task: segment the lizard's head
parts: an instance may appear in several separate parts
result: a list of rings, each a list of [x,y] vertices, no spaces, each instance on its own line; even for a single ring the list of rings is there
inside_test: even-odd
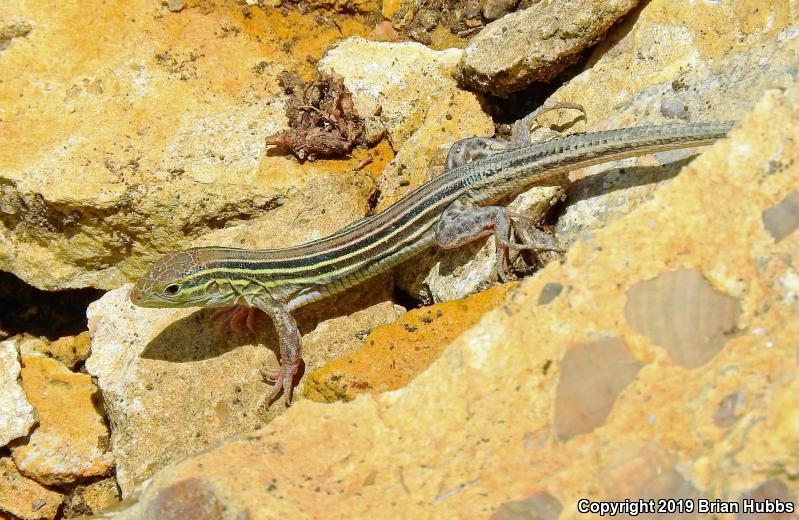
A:
[[[138,306],[159,308],[166,307],[183,307],[224,305],[236,296],[232,294],[223,294],[215,280],[204,274],[201,249],[190,249],[185,251],[163,255],[134,286],[130,293],[130,301]]]

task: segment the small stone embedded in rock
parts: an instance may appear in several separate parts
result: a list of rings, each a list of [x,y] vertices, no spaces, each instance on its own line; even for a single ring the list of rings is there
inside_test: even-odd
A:
[[[22,520],[51,520],[56,516],[63,500],[62,494],[46,487],[20,473],[10,457],[0,457],[0,518],[3,518],[3,512],[7,512]]]
[[[719,403],[716,411],[713,416],[713,421],[715,425],[721,428],[728,428],[734,425],[740,417],[742,413],[741,409],[744,403],[744,398],[743,391],[739,390],[726,395]]]
[[[779,203],[763,211],[762,216],[764,226],[777,243],[788,236],[799,228],[799,192],[794,192],[789,194]]]
[[[561,372],[556,395],[554,424],[555,432],[561,440],[566,440],[577,435],[589,432],[604,423],[618,396],[635,378],[642,365],[632,356],[624,343],[615,337],[593,343],[578,345],[567,351],[561,363]]]
[[[227,508],[210,483],[201,479],[189,479],[177,483],[161,491],[147,509],[148,518],[164,520],[180,520],[184,519],[201,520],[221,520]]]
[[[546,305],[548,304],[560,295],[563,290],[563,286],[561,284],[555,283],[550,282],[545,285],[541,291],[539,295],[538,301],[538,305]]]
[[[185,4],[184,0],[167,0],[167,6],[170,12],[180,12],[185,8]]]
[[[649,337],[653,343],[666,349],[676,362],[688,368],[694,368],[705,364],[719,352],[736,331],[742,305],[738,299],[717,291],[700,272],[693,269],[679,269],[664,273],[655,278],[640,282],[629,288],[625,308],[625,316],[630,325],[640,333]]]
[[[522,500],[510,501],[503,503],[491,517],[491,520],[557,520],[560,516],[563,507],[560,501],[547,492],[541,492]]]
[[[482,0],[480,3],[483,17],[488,20],[496,20],[509,13],[516,7],[518,0]]]
[[[687,119],[688,115],[686,105],[680,100],[672,97],[668,97],[661,100],[660,111],[662,116],[671,119]]]
[[[633,495],[645,499],[665,499],[694,501],[700,494],[694,485],[682,475],[674,468],[663,468],[658,471],[653,471],[648,479],[635,483],[637,488]],[[678,518],[686,520],[696,517],[693,515],[675,515],[674,518]],[[622,495],[612,495],[615,496],[624,496]]]

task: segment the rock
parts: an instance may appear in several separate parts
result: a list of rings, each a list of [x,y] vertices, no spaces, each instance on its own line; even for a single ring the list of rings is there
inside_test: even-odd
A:
[[[10,457],[0,457],[0,515],[7,512],[22,520],[32,520],[51,519],[55,518],[64,497],[59,492],[49,489],[23,475],[18,471]]]
[[[422,125],[431,106],[438,100],[449,100],[458,89],[455,77],[462,50],[434,51],[420,44],[411,42],[394,43],[388,42],[372,42],[360,37],[352,37],[339,42],[328,50],[318,64],[319,70],[325,73],[335,73],[343,77],[345,85],[352,95],[356,110],[363,116],[378,114],[386,129],[393,148],[399,149],[410,136]]]
[[[6,48],[11,39],[27,36],[31,32],[32,28],[31,24],[25,20],[18,19],[7,22],[0,20],[0,51]]]
[[[109,474],[114,465],[113,456],[108,452],[109,434],[104,418],[97,408],[97,389],[88,375],[73,373],[56,360],[37,356],[28,355],[22,357],[22,384],[28,398],[37,411],[39,422],[38,426],[23,443],[15,443],[12,452],[14,461],[21,472],[43,484],[63,484],[86,478]]]
[[[799,308],[786,280],[795,274],[799,258],[799,233],[793,232],[777,243],[761,222],[763,211],[780,203],[799,183],[799,87],[769,91],[729,138],[710,147],[645,204],[575,245],[561,263],[552,263],[511,292],[505,302],[456,339],[430,367],[402,389],[331,405],[302,401],[258,432],[237,438],[163,469],[143,489],[138,502],[117,515],[117,519],[151,518],[153,511],[180,507],[189,491],[200,498],[193,508],[213,508],[222,499],[231,518],[266,511],[283,516],[434,517],[452,510],[454,516],[471,518],[504,515],[522,505],[546,519],[561,508],[560,516],[575,517],[577,499],[605,500],[646,496],[739,498],[743,496],[796,497],[799,466],[799,366],[796,362]],[[734,333],[727,335],[721,349],[700,367],[691,368],[676,361],[658,336],[641,334],[627,319],[625,309],[633,287],[681,268],[699,271],[713,290],[741,302]],[[607,411],[601,423],[560,441],[552,425],[569,401],[557,399],[559,384],[568,374],[568,358],[611,337],[620,356],[640,367],[621,390],[586,399],[599,399]],[[740,389],[747,397],[736,409],[738,421],[725,428],[715,424],[720,401]],[[645,302],[639,312],[654,319],[663,308]],[[684,302],[693,302],[693,294],[686,292]]]
[[[465,38],[474,33],[476,29],[482,25],[479,0],[387,0],[382,3],[382,14],[384,18],[390,20],[392,25],[415,40],[436,49],[463,48],[467,42]]]
[[[381,211],[404,196],[414,188],[426,182],[444,170],[434,162],[437,156],[447,156],[445,151],[456,141],[462,138],[477,135],[493,135],[493,125],[490,118],[483,111],[478,101],[473,94],[461,91],[454,91],[449,99],[445,96],[429,107],[419,127],[403,144],[395,156],[377,178],[377,186],[380,196],[375,209]]]
[[[0,342],[0,447],[6,446],[10,441],[26,435],[37,420],[35,412],[19,383],[20,365],[18,358],[19,338],[14,338]]]
[[[194,309],[145,309],[132,306],[128,299],[129,286],[108,293],[88,310],[93,352],[86,364],[87,371],[97,379],[112,428],[112,450],[117,463],[117,477],[123,497],[129,496],[140,483],[159,468],[234,435],[254,430],[284,411],[282,399],[264,411],[263,402],[270,388],[261,375],[261,369],[275,367],[277,343],[273,328],[263,319],[263,333],[254,337],[247,334],[217,334],[211,311],[198,312]],[[251,248],[278,247],[309,240],[334,232],[367,210],[351,204],[352,194],[369,186],[346,177],[330,175],[321,182],[310,182],[302,197],[276,210],[272,222],[254,222],[210,234],[195,245],[217,244]],[[348,292],[337,298],[304,307],[294,314],[303,335],[303,354],[306,374],[330,360],[358,348],[370,330],[379,325],[393,321],[398,315],[398,308],[390,303],[390,287],[387,279],[383,278]],[[330,196],[334,192],[339,200],[325,208],[314,208],[312,201]],[[274,226],[283,226],[284,232],[278,235],[268,232]],[[295,398],[302,396],[302,385],[295,390]],[[309,236],[308,229],[317,230]]]
[[[637,4],[637,0],[614,0],[605,2],[556,0],[545,0],[489,24],[471,40],[465,50],[461,65],[462,79],[468,87],[493,95],[504,96],[525,89],[535,82],[548,82],[579,58],[581,51],[596,43],[614,23]]]
[[[756,1],[694,4],[684,1],[653,0],[642,5],[612,29],[593,51],[584,68],[552,95],[552,100],[579,103],[586,108],[588,125],[575,127],[574,131],[622,127],[645,123],[676,122],[675,118],[692,120],[720,120],[741,118],[769,88],[785,88],[795,84],[795,70],[799,54],[799,41],[795,23],[784,1],[774,4],[775,9],[766,14]],[[741,27],[747,27],[746,42],[739,39]],[[716,29],[711,33],[706,30],[710,26]]]
[[[89,355],[91,346],[91,339],[88,331],[75,336],[66,336],[49,343],[46,338],[39,338],[26,335],[21,337],[18,341],[20,353],[24,355],[32,355],[41,354],[55,359],[67,366],[69,369],[73,370],[77,364],[87,359]]]
[[[378,393],[403,387],[418,374],[425,370],[456,337],[476,323],[486,312],[500,304],[514,284],[504,284],[461,301],[452,301],[411,311],[395,322],[379,327],[366,338],[363,348],[333,360],[308,375],[305,381],[305,397],[322,402],[332,402],[338,400],[351,400],[361,393]]]
[[[81,515],[95,515],[109,508],[118,503],[120,499],[118,486],[114,477],[108,477],[89,484],[76,486],[66,498],[64,506],[64,517],[69,518]]]
[[[183,0],[167,0],[167,8],[172,12],[176,13],[182,11],[186,7]]]
[[[546,103],[569,102],[581,104],[586,110],[588,122],[572,119],[572,112],[556,111],[544,114],[538,119],[541,126],[565,127],[568,132],[591,131],[640,125],[674,122],[675,112],[664,113],[664,105],[682,105],[689,120],[722,120],[741,117],[768,88],[787,88],[795,83],[795,71],[799,58],[799,39],[785,10],[777,11],[772,25],[756,8],[749,9],[742,4],[703,4],[698,11],[690,4],[683,4],[685,9],[675,9],[673,2],[653,0],[635,11],[633,22],[624,22],[610,30],[605,40],[599,45],[585,70],[554,93]],[[554,226],[554,234],[565,248],[632,211],[673,179],[700,149],[667,152],[574,170]],[[427,303],[465,297],[495,281],[493,238],[452,252],[434,252],[423,262],[417,262],[401,272],[400,283],[404,290]],[[538,222],[563,193],[557,189],[536,187],[516,200],[510,208]],[[782,210],[763,218],[773,229],[777,220],[790,229],[793,221],[782,216],[791,213],[791,200],[788,196]],[[752,46],[745,46],[735,43],[740,25],[752,27]],[[706,34],[707,19],[722,32],[719,36]],[[630,70],[631,74],[619,75],[618,70]],[[737,20],[730,25],[721,20]]]
[[[499,19],[512,11],[516,6],[519,0],[482,0],[480,4],[482,15],[485,19],[492,21]]]
[[[33,29],[25,38],[16,38],[2,53],[3,109],[0,136],[0,270],[11,272],[31,285],[48,290],[89,287],[111,289],[138,278],[159,253],[177,250],[213,230],[259,218],[271,221],[275,208],[301,198],[308,182],[318,175],[346,174],[368,154],[364,149],[348,160],[301,166],[290,158],[268,154],[265,138],[285,128],[284,101],[276,79],[285,68],[306,76],[313,70],[307,57],[319,58],[333,40],[370,30],[358,19],[320,25],[310,16],[273,10],[255,10],[249,20],[236,8],[211,1],[173,16],[157,2],[139,0],[93,9],[92,23],[87,25],[85,4],[57,3],[57,9],[42,0],[5,0],[4,14],[26,20]],[[46,71],[47,82],[29,82],[31,70]],[[350,207],[365,207],[366,200],[349,200]],[[84,30],[73,31],[77,22]]]
[[[388,139],[398,154],[379,176],[376,184],[381,196],[375,210],[380,211],[417,186],[429,180],[431,160],[438,154],[441,147],[450,145],[458,139],[476,135],[492,135],[494,127],[491,119],[483,110],[476,95],[458,88],[455,76],[462,50],[433,51],[417,43],[370,42],[357,36],[343,41],[328,51],[319,64],[320,71],[334,72],[344,77],[344,83],[352,93],[356,109],[361,115],[377,114],[386,129]]]
[[[777,243],[795,231],[799,226],[799,192],[792,192],[785,197],[782,201],[763,212],[763,220],[764,226]]]
[[[380,12],[380,2],[373,0],[309,0],[306,5],[312,9],[318,9],[337,12],[346,14],[357,13],[361,13],[368,14],[372,13],[377,14]],[[295,3],[295,0],[287,0],[287,4]]]
[[[639,8],[630,19],[613,28],[595,50],[585,69],[553,94],[551,100],[578,103],[584,106],[588,115],[588,125],[575,125],[574,130],[586,131],[646,124],[674,122],[674,118],[694,120],[723,120],[740,118],[769,88],[787,88],[796,83],[796,67],[799,62],[799,39],[787,10],[775,10],[773,18],[765,18],[763,12],[747,3],[698,5],[682,3],[678,9],[673,2],[654,0]],[[577,181],[567,190],[564,213],[556,225],[556,236],[567,245],[631,211],[677,174],[696,152],[689,150],[662,153],[609,165],[600,165],[571,173]],[[750,28],[747,44],[739,43],[738,36],[742,26]],[[709,35],[707,26],[717,27],[718,31]],[[628,71],[623,77],[618,70]]]

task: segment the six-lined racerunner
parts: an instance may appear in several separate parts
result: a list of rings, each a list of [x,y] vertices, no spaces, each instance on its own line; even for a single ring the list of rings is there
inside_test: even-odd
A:
[[[503,280],[507,275],[508,252],[529,249],[558,250],[558,246],[546,233],[532,231],[529,221],[521,234],[524,219],[495,204],[537,185],[568,185],[568,171],[600,163],[663,151],[705,145],[725,136],[734,122],[646,126],[581,134],[497,151],[496,141],[480,138],[459,141],[451,148],[444,173],[414,190],[382,212],[356,222],[327,237],[296,246],[278,249],[248,250],[225,247],[201,247],[163,255],[134,287],[129,297],[134,304],[146,307],[217,307],[244,305],[261,309],[274,321],[280,344],[280,368],[264,376],[275,384],[266,401],[270,403],[282,390],[289,405],[296,374],[301,364],[301,337],[291,311],[303,305],[344,291],[431,247],[454,248],[493,234],[496,240],[498,273]],[[515,239],[524,236],[523,244]]]

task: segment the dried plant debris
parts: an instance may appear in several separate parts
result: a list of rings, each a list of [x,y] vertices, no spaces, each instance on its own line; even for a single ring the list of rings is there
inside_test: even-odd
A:
[[[289,121],[289,129],[283,132],[267,138],[267,144],[274,145],[281,151],[292,153],[301,160],[312,160],[325,157],[339,157],[347,154],[359,143],[364,132],[364,121],[355,111],[351,95],[344,85],[341,77],[337,75],[318,75],[313,81],[305,82],[296,74],[284,71],[280,77],[280,84],[290,96],[287,106],[287,114]]]

